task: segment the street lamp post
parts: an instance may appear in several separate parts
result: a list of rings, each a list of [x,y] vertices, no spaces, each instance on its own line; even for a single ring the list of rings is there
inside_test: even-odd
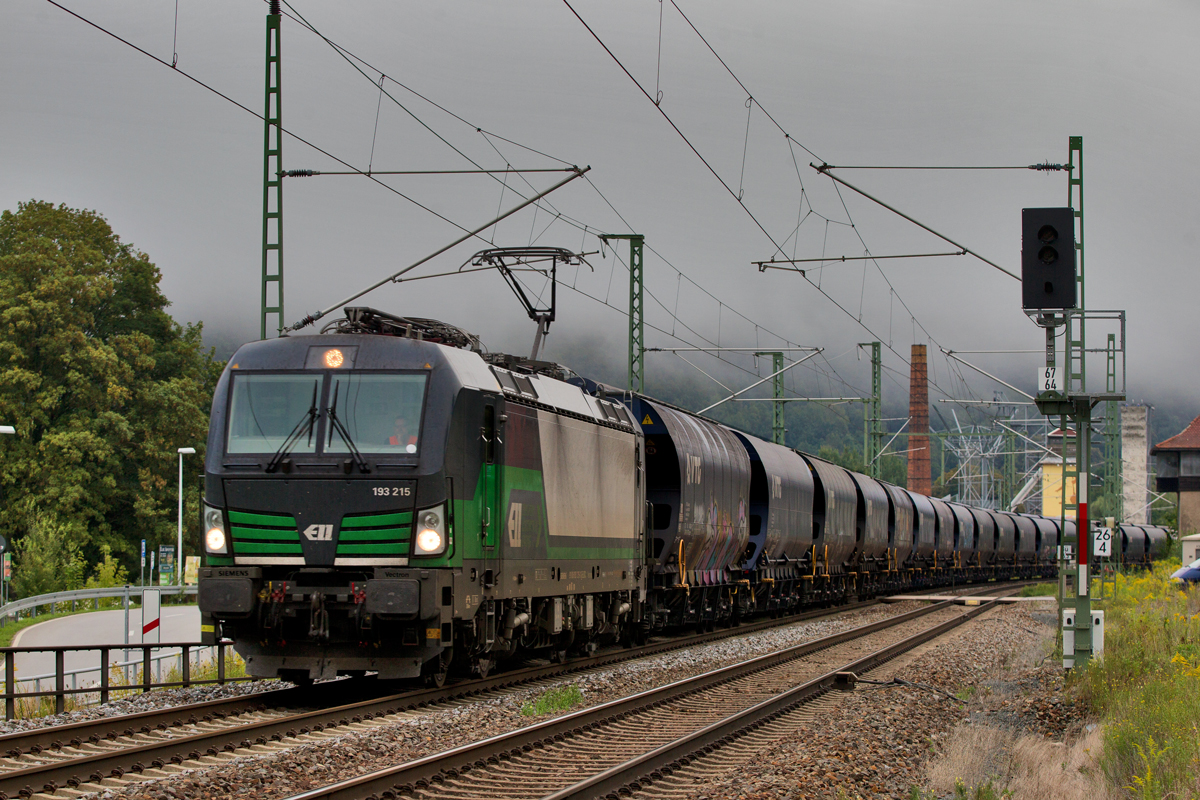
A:
[[[7,552],[7,541],[0,535],[0,541],[4,542],[0,547],[0,605],[7,603],[7,580],[3,573],[3,560]],[[16,431],[14,426],[8,425],[0,425],[0,435],[15,435]]]
[[[184,455],[196,454],[195,448],[189,447],[182,447],[177,450],[179,457],[178,507],[178,532],[176,558],[176,574],[177,586],[183,587],[183,550],[182,546],[183,528],[183,459]]]

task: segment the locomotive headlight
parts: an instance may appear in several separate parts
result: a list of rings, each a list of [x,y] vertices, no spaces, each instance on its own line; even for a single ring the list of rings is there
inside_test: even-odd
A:
[[[205,550],[211,554],[227,554],[227,542],[225,532],[223,514],[221,510],[205,505],[203,513]]]
[[[445,549],[446,542],[444,520],[440,505],[436,508],[418,513],[418,527],[416,537],[416,553],[422,555],[433,555],[442,553]]]

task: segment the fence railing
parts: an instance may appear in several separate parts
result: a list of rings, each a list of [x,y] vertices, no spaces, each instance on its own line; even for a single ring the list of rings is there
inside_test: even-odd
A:
[[[90,605],[99,610],[100,600],[111,598],[121,599],[125,608],[139,601],[143,589],[157,589],[164,595],[196,595],[197,589],[196,585],[180,586],[140,586],[126,585],[122,587],[80,589],[39,595],[10,602],[0,607],[0,628],[10,619],[16,619],[28,611],[30,616],[36,617],[39,609],[49,607],[51,614],[62,605],[64,611],[68,603],[71,611],[79,610],[80,604],[84,608]]]
[[[4,663],[4,684],[5,718],[9,720],[16,718],[18,700],[54,697],[55,713],[65,712],[67,696],[96,694],[100,703],[108,703],[113,692],[148,691],[161,688],[175,688],[206,684],[224,684],[231,681],[252,680],[247,677],[228,677],[228,656],[231,643],[223,642],[212,645],[190,642],[180,643],[115,644],[71,647],[56,647],[44,646],[0,648]],[[17,678],[16,658],[20,653],[54,653],[55,669],[54,673]],[[66,653],[99,652],[99,665],[65,670]],[[205,651],[215,651],[216,678],[193,678],[193,668],[200,668],[200,654]],[[173,681],[154,680],[161,677],[161,664],[166,659],[177,660],[180,680]],[[113,651],[141,651],[141,658],[112,661]],[[98,672],[98,683],[79,686],[79,676]],[[125,682],[113,685],[113,670],[125,670]],[[140,667],[140,680],[132,681],[127,677],[130,666]],[[41,689],[41,682],[53,678],[54,689]],[[32,683],[34,688],[30,692],[21,689]],[[154,662],[159,664],[158,676],[154,675]],[[155,651],[177,650],[177,652],[155,654]],[[67,678],[71,678],[72,687],[67,686]]]

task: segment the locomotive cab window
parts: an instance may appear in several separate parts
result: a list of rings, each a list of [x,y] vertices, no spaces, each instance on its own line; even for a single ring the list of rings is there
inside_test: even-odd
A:
[[[277,452],[293,437],[285,452],[293,454],[342,454],[351,452],[351,445],[360,452],[414,455],[419,451],[426,381],[426,374],[366,373],[349,371],[334,373],[325,387],[326,373],[241,373],[233,376],[230,403],[226,452],[233,454]]]
[[[348,373],[333,373],[327,401],[327,414],[336,416],[356,448],[362,452],[412,454],[419,451],[426,378],[425,374]],[[329,421],[323,449],[328,453],[350,453],[349,443]]]
[[[230,404],[227,453],[270,453],[279,449],[297,427],[307,428],[311,419],[319,408],[322,374],[260,374],[242,373],[234,376]],[[290,452],[311,453],[315,451],[318,433],[313,429],[298,437]]]

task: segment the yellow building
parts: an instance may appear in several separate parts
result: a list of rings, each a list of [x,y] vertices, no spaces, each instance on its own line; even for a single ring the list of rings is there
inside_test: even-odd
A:
[[[1051,518],[1059,518],[1063,513],[1063,467],[1062,460],[1057,457],[1048,457],[1041,462],[1042,486],[1042,515]],[[1077,504],[1077,486],[1075,477],[1069,477],[1066,482],[1066,501],[1069,506]],[[1066,518],[1075,520],[1076,512],[1074,508],[1067,508],[1066,513]],[[1075,463],[1073,458],[1069,463]]]

